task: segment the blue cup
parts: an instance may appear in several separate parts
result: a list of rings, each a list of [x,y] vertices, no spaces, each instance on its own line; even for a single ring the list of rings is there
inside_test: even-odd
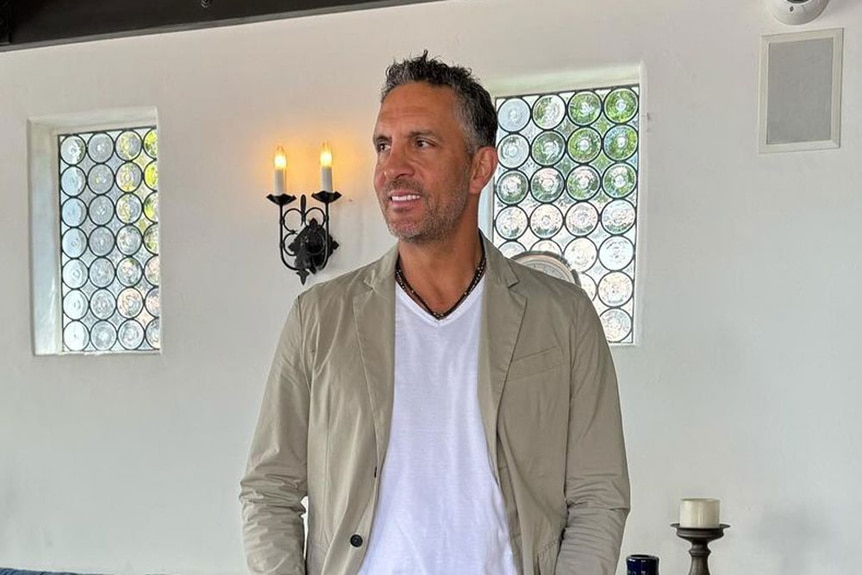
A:
[[[626,559],[627,571],[627,575],[659,575],[659,559],[657,556],[641,554],[629,555]]]

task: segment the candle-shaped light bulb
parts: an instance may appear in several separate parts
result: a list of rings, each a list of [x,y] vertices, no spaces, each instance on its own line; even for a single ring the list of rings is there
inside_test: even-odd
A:
[[[332,191],[333,186],[332,181],[332,153],[328,143],[324,142],[322,146],[320,156],[321,178],[321,189],[324,191]]]
[[[287,159],[283,148],[280,146],[276,148],[273,163],[274,161],[274,185],[276,194],[283,194],[286,190],[286,177]]]

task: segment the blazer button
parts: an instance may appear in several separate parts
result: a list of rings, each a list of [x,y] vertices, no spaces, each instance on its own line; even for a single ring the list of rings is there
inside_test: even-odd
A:
[[[350,543],[352,546],[357,548],[362,546],[363,542],[363,538],[359,535],[355,534],[350,537]]]

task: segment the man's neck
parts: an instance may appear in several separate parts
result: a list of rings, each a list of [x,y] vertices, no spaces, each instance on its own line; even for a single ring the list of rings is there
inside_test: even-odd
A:
[[[472,241],[429,242],[418,244],[399,241],[399,263],[404,276],[411,287],[431,309],[437,312],[445,312],[455,305],[473,280],[478,265],[482,258],[483,250],[479,234],[477,230],[471,237]]]

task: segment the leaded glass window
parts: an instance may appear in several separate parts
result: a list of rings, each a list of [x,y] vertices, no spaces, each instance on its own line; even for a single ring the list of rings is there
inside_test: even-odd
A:
[[[151,351],[160,349],[160,274],[159,251],[158,138],[156,128],[150,126],[134,128],[59,135],[60,264],[63,352],[102,352]]]
[[[639,130],[639,85],[627,85],[593,89],[506,97],[496,99],[500,126],[497,143],[500,164],[495,176],[493,241],[509,258],[525,251],[549,252],[565,259],[569,267],[577,271],[583,288],[591,298],[600,316],[608,342],[631,344],[634,340],[634,295],[638,182]]]

